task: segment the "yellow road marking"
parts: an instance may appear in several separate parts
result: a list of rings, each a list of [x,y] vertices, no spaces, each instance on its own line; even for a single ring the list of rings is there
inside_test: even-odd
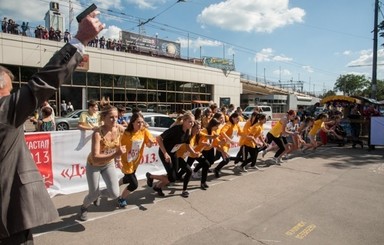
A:
[[[289,236],[293,235],[297,232],[303,227],[305,226],[306,222],[302,221],[300,222],[289,230],[289,232],[288,230],[285,234]]]
[[[301,239],[303,239],[316,228],[316,225],[312,224],[308,226],[302,231],[298,234],[297,233],[296,238]]]

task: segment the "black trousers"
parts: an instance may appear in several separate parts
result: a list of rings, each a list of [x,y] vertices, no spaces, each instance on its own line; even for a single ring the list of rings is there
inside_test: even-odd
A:
[[[14,234],[7,238],[1,239],[0,241],[0,245],[34,245],[32,233],[30,229],[29,229],[18,233]]]
[[[275,153],[274,157],[277,158],[285,151],[285,147],[281,137],[275,138],[272,134],[268,132],[267,135],[267,143],[270,144],[273,140],[279,148],[279,150]]]
[[[245,145],[244,148],[244,155],[243,159],[245,159],[241,165],[241,167],[245,167],[248,163],[251,163],[251,166],[255,166],[256,164],[258,153],[258,149],[256,146],[255,148],[251,147]],[[248,153],[249,155],[251,157],[248,157]]]

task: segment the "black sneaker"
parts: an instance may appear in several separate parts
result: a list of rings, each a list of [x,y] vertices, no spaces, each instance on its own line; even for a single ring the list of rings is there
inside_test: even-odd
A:
[[[181,196],[185,198],[189,197],[189,192],[187,191],[183,191],[181,194]]]
[[[216,169],[213,170],[213,171],[216,178],[220,178],[220,171]]]
[[[203,190],[205,190],[210,187],[205,183],[201,183],[200,188]]]
[[[162,189],[155,186],[154,185],[153,190],[157,192],[159,196],[164,197],[165,195],[162,190]]]
[[[88,212],[87,208],[86,208],[83,206],[81,206],[80,213],[80,219],[81,221],[85,221],[87,220],[87,216]]]
[[[153,178],[152,180],[151,175],[148,171],[146,174],[147,181],[147,185],[150,187],[154,186],[153,185]]]

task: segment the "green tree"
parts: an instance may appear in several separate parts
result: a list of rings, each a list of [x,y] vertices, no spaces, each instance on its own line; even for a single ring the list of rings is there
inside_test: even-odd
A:
[[[384,81],[382,80],[377,80],[377,100],[380,101],[384,100]],[[370,86],[363,91],[363,96],[368,97],[372,96],[371,95],[371,91],[372,91]]]
[[[337,80],[334,86],[335,91],[340,91],[344,93],[346,95],[351,95],[349,96],[356,95],[362,95],[364,90],[366,90],[369,86],[370,88],[370,80],[366,79],[364,75],[346,74],[348,75],[341,75]]]
[[[379,25],[378,24],[379,34],[380,37],[384,37],[384,21],[381,21]],[[381,46],[384,46],[384,44],[381,44]]]
[[[337,94],[336,93],[334,90],[330,90],[326,92],[320,97],[324,98],[329,96],[333,96]]]

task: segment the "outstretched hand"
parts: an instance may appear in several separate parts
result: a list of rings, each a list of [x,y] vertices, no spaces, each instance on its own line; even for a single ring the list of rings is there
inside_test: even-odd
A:
[[[96,10],[95,10],[84,18],[83,18],[79,24],[79,27],[77,33],[75,37],[85,46],[89,43],[88,42],[92,40],[105,28],[105,24],[101,23],[99,19],[97,17],[100,13],[100,11]]]

